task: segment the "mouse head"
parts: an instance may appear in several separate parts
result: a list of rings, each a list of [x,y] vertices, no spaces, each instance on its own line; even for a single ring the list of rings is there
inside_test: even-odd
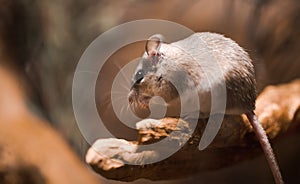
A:
[[[168,52],[169,44],[164,43],[162,35],[157,34],[150,37],[147,41],[145,47],[145,51],[138,66],[132,79],[132,86],[129,95],[129,100],[130,106],[134,113],[142,117],[148,116],[150,114],[149,107],[149,102],[151,98],[155,96],[159,96],[163,98],[167,103],[176,98],[178,95],[177,91],[170,81],[167,78],[166,74],[169,67],[166,65],[169,65],[166,57]]]
[[[132,80],[133,84],[137,84],[143,79],[146,74],[150,72],[154,72],[157,70],[157,66],[159,62],[161,62],[163,53],[162,55],[160,49],[163,43],[163,36],[159,34],[158,34],[151,36],[147,41],[145,47],[145,52],[139,65]]]

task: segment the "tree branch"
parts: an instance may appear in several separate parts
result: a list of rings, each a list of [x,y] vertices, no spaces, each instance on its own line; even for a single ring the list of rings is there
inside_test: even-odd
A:
[[[192,136],[184,146],[176,153],[170,157],[155,164],[143,165],[141,164],[157,154],[155,150],[138,150],[137,145],[154,143],[170,135],[172,131],[179,132],[170,138],[170,143],[182,144],[181,140],[182,136],[186,136],[186,132],[190,129],[189,123],[181,119],[171,118],[166,118],[159,120],[148,119],[137,123],[137,128],[139,131],[139,137],[137,142],[129,142],[125,140],[113,139],[100,139],[96,141],[88,151],[86,155],[86,160],[96,172],[108,178],[126,181],[131,181],[140,178],[147,178],[153,180],[165,180],[170,179],[183,178],[189,175],[212,169],[218,169],[251,158],[260,154],[261,150],[260,146],[245,115],[237,116],[232,116],[226,115],[222,124],[221,128],[211,145],[203,151],[199,151],[198,145],[207,122],[207,119],[200,119]],[[257,104],[256,113],[269,138],[273,140],[278,138],[282,135],[292,132],[299,126],[300,118],[300,80],[296,80],[288,84],[284,84],[276,86],[270,86],[264,89],[257,99]],[[136,163],[142,165],[125,165],[127,161]],[[169,149],[167,148],[157,148],[160,149]]]

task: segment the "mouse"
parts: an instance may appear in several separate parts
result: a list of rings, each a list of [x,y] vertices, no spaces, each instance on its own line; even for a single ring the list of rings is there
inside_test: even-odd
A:
[[[221,34],[209,32],[198,32],[178,41],[170,43],[165,43],[163,35],[157,34],[153,35],[146,41],[145,50],[132,78],[132,85],[128,97],[130,108],[137,115],[141,117],[147,117],[150,113],[149,103],[152,97],[157,96],[163,98],[168,107],[166,116],[179,117],[181,107],[180,94],[188,95],[190,90],[196,90],[198,97],[200,108],[190,110],[199,112],[199,118],[203,118],[207,117],[211,114],[223,113],[227,115],[238,115],[245,114],[247,117],[261,146],[276,183],[280,184],[284,183],[282,177],[279,167],[269,140],[254,111],[257,94],[254,66],[249,54],[233,40]],[[217,98],[222,96],[221,91],[222,82],[226,87],[226,106],[225,111],[220,108],[212,108],[212,91],[216,94]]]

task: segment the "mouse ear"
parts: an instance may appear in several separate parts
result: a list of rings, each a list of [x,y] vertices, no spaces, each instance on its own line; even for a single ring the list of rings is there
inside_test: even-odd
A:
[[[148,56],[152,56],[158,54],[159,48],[160,46],[163,41],[163,36],[159,34],[156,34],[152,36],[147,40],[145,48],[145,50]]]

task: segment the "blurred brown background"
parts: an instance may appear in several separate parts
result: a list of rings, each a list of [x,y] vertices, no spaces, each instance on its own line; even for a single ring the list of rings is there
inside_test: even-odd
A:
[[[123,1],[111,0],[41,0],[22,0],[18,1],[0,0],[0,31],[2,39],[1,45],[12,58],[9,63],[1,57],[1,64],[13,68],[15,74],[24,84],[24,89],[29,97],[28,106],[37,114],[49,120],[52,124],[68,141],[83,160],[88,145],[82,137],[75,122],[71,101],[72,94],[71,90],[74,71],[81,55],[89,44],[101,33],[115,26],[128,21],[148,18],[170,20],[181,24],[197,32],[204,31],[218,32],[232,38],[247,50],[255,62],[258,84],[260,89],[267,85],[272,84],[284,83],[300,77],[300,3],[296,0],[247,0],[243,1],[233,0],[221,0],[217,1],[205,0],[192,0],[188,1],[172,0],[127,0]],[[99,112],[101,116],[117,137],[132,139],[136,136],[135,131],[125,127],[112,128],[121,124],[114,115],[107,99],[110,95],[111,82],[121,66],[140,55],[143,51],[143,45],[138,44],[121,49],[111,57],[100,74],[97,85],[96,98]],[[194,180],[205,183],[238,183],[247,178],[246,182],[269,183],[272,179],[263,157],[220,171],[205,173],[180,182],[187,183]],[[274,146],[285,178],[288,183],[295,183],[300,182],[298,177],[300,173],[299,160],[300,147],[297,143],[300,139],[298,134],[280,141]]]

